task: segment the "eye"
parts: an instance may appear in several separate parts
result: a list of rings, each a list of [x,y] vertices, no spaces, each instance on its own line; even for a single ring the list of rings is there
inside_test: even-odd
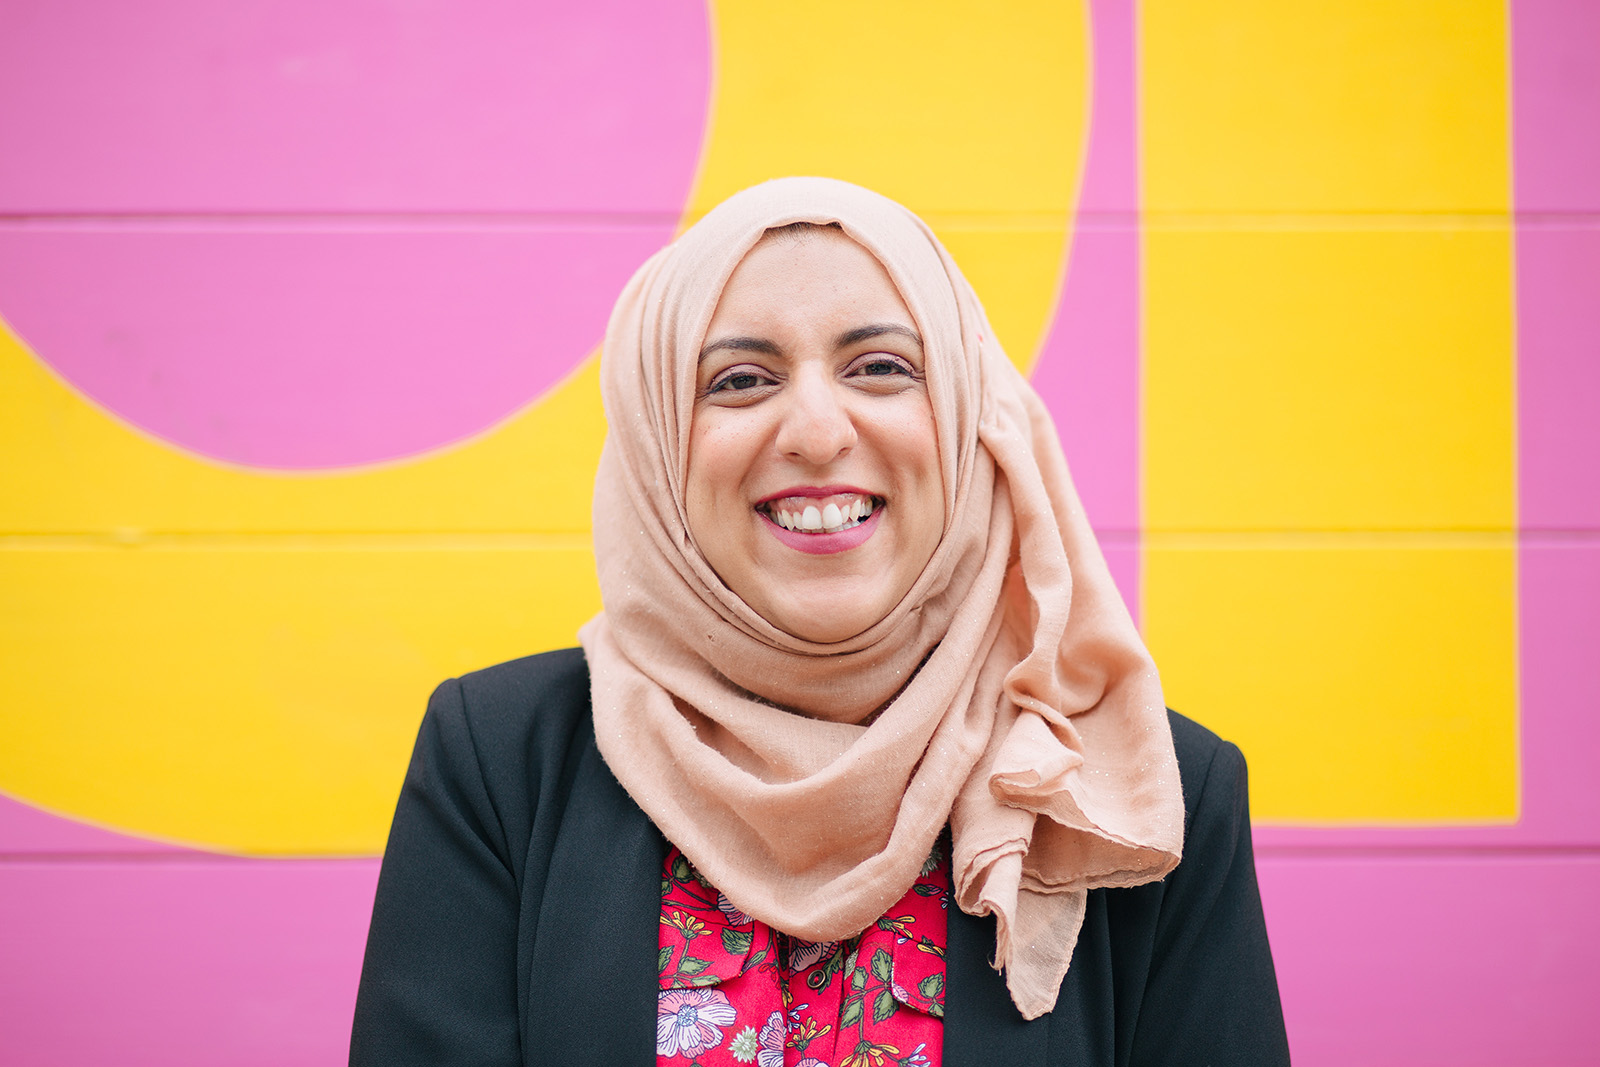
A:
[[[756,368],[742,366],[729,369],[715,378],[705,390],[706,394],[742,392],[774,384],[774,380],[764,372]]]
[[[917,373],[914,367],[902,358],[886,353],[873,353],[856,361],[847,372],[851,375],[865,377],[886,377],[899,375],[915,378]]]

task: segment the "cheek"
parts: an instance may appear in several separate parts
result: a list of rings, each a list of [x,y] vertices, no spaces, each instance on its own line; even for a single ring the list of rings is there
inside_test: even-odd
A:
[[[896,454],[903,457],[908,468],[912,473],[912,489],[918,500],[919,507],[927,510],[934,517],[933,521],[942,528],[943,502],[943,480],[941,472],[937,438],[930,411],[924,411],[907,426],[896,449]]]
[[[909,527],[907,549],[911,557],[906,560],[907,567],[919,572],[936,550],[942,537],[944,524],[944,490],[935,430],[933,425],[931,411],[923,410],[907,421],[893,446],[893,454],[900,457],[905,483],[902,490],[905,501],[912,509],[914,520]]]
[[[700,432],[692,430],[684,489],[686,516],[690,534],[697,541],[703,541],[703,526],[710,518],[710,512],[714,502],[711,491],[716,483],[712,473],[715,463],[713,452]]]
[[[727,510],[741,504],[741,485],[749,465],[745,460],[746,449],[742,445],[743,436],[736,428],[720,425],[719,419],[698,417],[690,433],[688,466],[685,484],[685,505],[691,533],[703,546],[706,542],[703,536],[713,531],[700,527],[719,525],[718,520],[727,521]]]

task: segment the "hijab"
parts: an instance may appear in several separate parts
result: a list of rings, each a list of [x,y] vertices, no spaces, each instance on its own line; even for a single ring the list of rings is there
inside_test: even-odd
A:
[[[1136,885],[1163,877],[1179,860],[1184,816],[1177,766],[1157,672],[1124,607],[1086,520],[1045,406],[997,344],[977,297],[930,229],[907,209],[871,191],[832,179],[786,178],[733,195],[642,266],[621,294],[608,325],[600,367],[609,430],[595,486],[594,544],[604,611],[583,627],[597,741],[609,768],[655,824],[738,909],[790,935],[817,942],[854,936],[907,892],[947,822],[951,828],[954,898],[965,912],[997,918],[995,961],[1021,1014],[1030,1019],[1052,1010],[1082,925],[1088,889]],[[837,226],[884,266],[920,330],[944,487],[942,541],[899,606],[859,635],[828,645],[802,640],[771,625],[725,585],[707,563],[686,521],[685,491],[699,354],[722,291],[734,269],[768,230],[798,222]]]

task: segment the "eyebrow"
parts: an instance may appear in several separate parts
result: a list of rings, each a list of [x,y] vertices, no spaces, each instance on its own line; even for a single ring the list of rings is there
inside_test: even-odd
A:
[[[891,323],[882,323],[863,326],[841,334],[836,343],[836,347],[845,347],[880,336],[897,335],[908,339],[915,343],[920,350],[923,346],[923,341],[916,331],[902,325]]]
[[[921,349],[924,343],[916,331],[902,325],[891,323],[878,323],[855,328],[840,335],[835,342],[836,348],[844,348],[879,336],[896,335],[909,339]],[[747,336],[736,336],[719,340],[704,347],[697,358],[702,361],[715,351],[724,350],[755,352],[775,356],[782,355],[780,348],[773,342],[767,339]]]
[[[777,356],[781,355],[781,351],[775,343],[766,339],[744,336],[738,336],[719,340],[704,347],[699,354],[699,360],[703,361],[712,353],[721,350],[727,350],[757,352],[768,355]]]

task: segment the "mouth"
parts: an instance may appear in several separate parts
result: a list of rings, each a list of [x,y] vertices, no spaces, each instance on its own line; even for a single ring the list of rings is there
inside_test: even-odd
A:
[[[870,520],[884,505],[885,501],[880,497],[858,492],[838,492],[820,496],[790,495],[766,499],[755,506],[756,510],[781,529],[798,534],[827,535],[845,532]]]

